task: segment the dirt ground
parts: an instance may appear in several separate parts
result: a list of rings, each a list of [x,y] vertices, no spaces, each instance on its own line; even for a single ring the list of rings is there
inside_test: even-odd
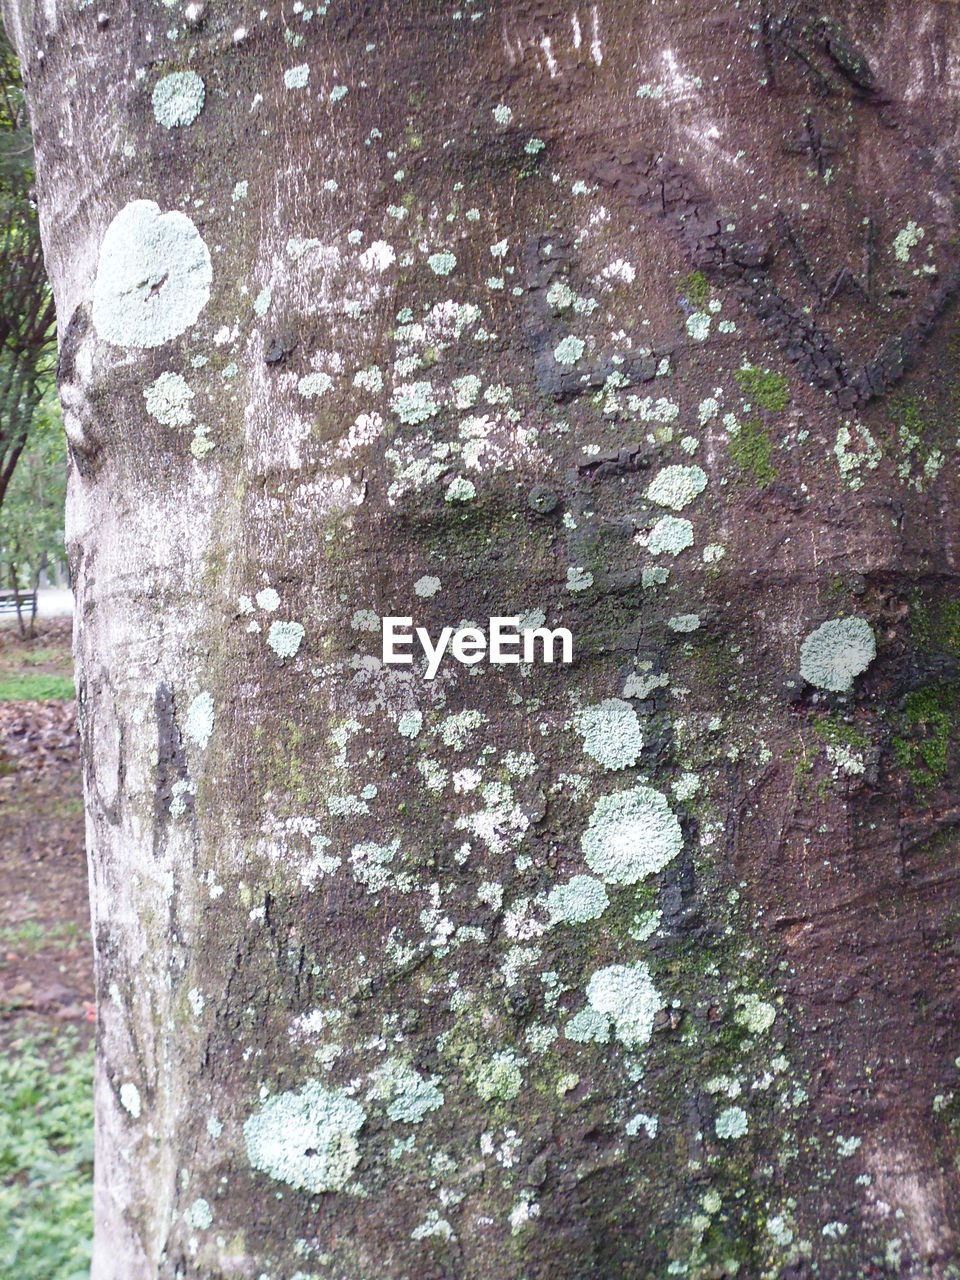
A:
[[[71,675],[70,620],[39,622],[36,638],[22,641],[13,626],[0,629],[0,684],[14,700],[0,700],[0,1052],[29,1025],[38,1030],[68,1021],[84,1035],[92,1035],[94,1016],[92,967],[80,765],[75,703],[61,699],[15,700],[17,685],[43,675],[60,679]]]

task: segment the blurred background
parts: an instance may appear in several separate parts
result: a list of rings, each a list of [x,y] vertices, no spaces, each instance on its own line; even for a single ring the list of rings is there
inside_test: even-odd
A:
[[[44,272],[35,199],[32,147],[16,59],[0,30],[0,1276],[28,1280],[87,1280],[90,1257],[93,1139],[92,1068],[95,1022],[80,767],[71,655],[72,599],[63,548],[63,515],[67,459],[56,389],[56,338],[53,305]]]

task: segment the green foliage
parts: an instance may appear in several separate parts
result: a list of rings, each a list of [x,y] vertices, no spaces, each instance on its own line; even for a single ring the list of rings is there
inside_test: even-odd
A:
[[[728,445],[729,453],[741,470],[751,475],[758,483],[765,484],[775,479],[778,473],[770,461],[770,455],[773,447],[769,436],[758,419],[750,419],[742,424],[739,434],[731,438]]]
[[[695,307],[702,308],[709,299],[710,287],[708,280],[702,271],[697,270],[680,279],[679,286],[680,293]]]
[[[3,585],[17,587],[28,592],[35,589],[42,570],[63,555],[63,520],[66,480],[66,447],[58,400],[51,380],[42,399],[33,413],[26,444],[0,510],[0,563]]]
[[[21,1039],[13,1050],[0,1054],[0,1274],[22,1280],[86,1280],[90,1265],[92,1226],[93,1103],[92,1092],[93,1049],[80,1047],[78,1035],[70,1029]]]
[[[38,675],[14,675],[0,680],[0,702],[72,700],[75,696],[75,688],[73,679],[69,677],[37,674]]]
[[[779,412],[785,409],[790,400],[789,384],[783,375],[773,371],[747,366],[736,371],[734,377],[744,394],[750,401],[771,412]]]
[[[0,31],[0,507],[23,450],[35,412],[52,383],[55,346],[53,302],[45,274],[33,182],[33,148],[17,60],[5,36]]]

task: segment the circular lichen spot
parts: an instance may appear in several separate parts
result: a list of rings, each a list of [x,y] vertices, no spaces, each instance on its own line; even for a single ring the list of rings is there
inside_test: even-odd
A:
[[[476,1074],[475,1085],[479,1096],[486,1102],[499,1101],[510,1101],[518,1095],[523,1085],[523,1077],[521,1071],[521,1061],[512,1050],[506,1050],[494,1054],[481,1064]]]
[[[633,707],[622,699],[610,698],[584,708],[575,717],[575,727],[584,739],[584,751],[609,771],[630,767],[636,763],[642,751],[643,741],[638,717]]]
[[[203,107],[205,99],[205,87],[202,78],[192,71],[170,73],[159,80],[154,89],[152,99],[154,115],[158,123],[168,130],[189,125],[197,119]]]
[[[168,371],[161,374],[143,390],[143,394],[147,410],[154,419],[164,425],[172,427],[186,427],[192,423],[193,417],[191,402],[194,393],[184,378],[179,374]]]
[[[167,343],[193,325],[209,299],[212,280],[211,256],[193,221],[179,210],[162,214],[157,203],[140,199],[126,205],[114,218],[107,229],[101,247],[93,292],[92,319],[99,338],[117,346],[132,348],[153,348]]]
[[[697,498],[707,486],[707,476],[699,466],[670,465],[661,469],[654,478],[646,490],[647,499],[660,505],[679,511]]]
[[[275,620],[271,625],[268,633],[267,642],[269,646],[281,660],[294,657],[298,652],[306,631],[301,623],[293,621]]]
[[[633,884],[662,869],[681,851],[683,841],[680,825],[663,794],[647,785],[601,797],[595,805],[581,843],[588,866],[607,883]]]
[[[663,1007],[663,1002],[646,965],[641,962],[633,966],[613,965],[595,971],[586,988],[587,1005],[568,1021],[565,1031],[566,1038],[576,1041],[607,1043],[612,1029],[616,1036],[626,1047],[637,1050],[649,1041],[657,1012]]]
[[[546,903],[552,925],[560,923],[571,924],[585,923],[601,917],[609,905],[609,898],[603,882],[591,876],[577,874],[568,882],[554,887],[549,893]]]
[[[309,1081],[300,1091],[284,1093],[269,1099],[243,1126],[248,1158],[252,1166],[272,1178],[297,1188],[317,1193],[348,1189],[348,1183],[361,1157],[356,1136],[367,1118],[364,1109],[341,1090],[327,1090],[319,1082]]]
[[[848,692],[852,687],[855,677],[863,673],[876,656],[876,645],[873,630],[864,618],[853,616],[829,620],[807,636],[800,648],[800,672],[803,679],[816,687],[835,692]]]

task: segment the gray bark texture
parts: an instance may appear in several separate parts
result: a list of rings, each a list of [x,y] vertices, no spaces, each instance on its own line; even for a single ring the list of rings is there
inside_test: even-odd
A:
[[[957,593],[960,18],[956,4],[493,0],[238,4],[6,2],[32,108],[45,253],[59,315],[61,392],[70,444],[68,539],[77,597],[76,650],[99,1004],[94,1280],[582,1280],[586,1277],[948,1277],[958,1275],[958,747],[960,608]],[[381,663],[381,619],[392,614],[431,630],[508,614],[572,630],[573,664],[390,666]]]

